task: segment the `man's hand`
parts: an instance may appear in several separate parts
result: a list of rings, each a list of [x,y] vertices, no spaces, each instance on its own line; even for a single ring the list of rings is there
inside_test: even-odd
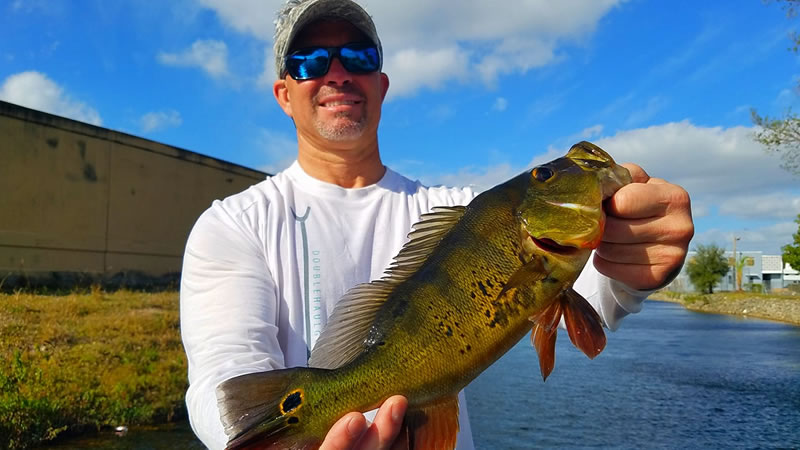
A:
[[[602,241],[596,250],[594,264],[598,271],[635,289],[646,290],[662,287],[676,277],[683,264],[694,230],[688,193],[681,187],[656,178],[650,178],[642,168],[633,164],[623,164],[631,173],[634,182],[618,190],[606,203],[607,220]]]
[[[396,395],[389,398],[381,406],[373,423],[368,426],[367,422],[363,414],[356,412],[348,413],[336,422],[331,428],[321,446],[319,450],[386,450],[393,449],[396,442],[404,443],[404,436],[397,437],[401,429],[408,402],[403,396]]]

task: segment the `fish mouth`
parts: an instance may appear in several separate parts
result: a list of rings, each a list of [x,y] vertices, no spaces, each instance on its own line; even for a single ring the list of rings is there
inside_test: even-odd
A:
[[[561,255],[570,255],[575,253],[579,251],[578,247],[573,246],[565,245],[560,244],[555,241],[551,239],[545,238],[535,238],[531,236],[531,238],[535,245],[544,251]]]

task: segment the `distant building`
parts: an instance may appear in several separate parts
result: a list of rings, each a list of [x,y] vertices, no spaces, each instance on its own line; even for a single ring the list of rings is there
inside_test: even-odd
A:
[[[736,251],[737,259],[744,257],[747,259],[742,271],[741,289],[746,290],[760,290],[764,292],[769,292],[775,289],[780,289],[792,284],[800,284],[800,272],[792,268],[788,263],[784,264],[780,255],[765,255],[760,251]],[[685,264],[678,277],[666,289],[678,292],[690,292],[701,291],[692,285],[686,272]],[[715,287],[713,291],[731,291],[736,290],[736,284],[733,266]],[[731,264],[733,260],[732,251],[726,251],[725,256]],[[686,257],[687,262],[697,253],[691,250]]]
[[[266,173],[156,142],[0,101],[0,255],[0,285],[3,289],[42,284],[66,287],[100,281],[126,285],[175,283],[181,268],[183,252],[189,231],[198,217],[213,201],[243,190],[265,179]]]

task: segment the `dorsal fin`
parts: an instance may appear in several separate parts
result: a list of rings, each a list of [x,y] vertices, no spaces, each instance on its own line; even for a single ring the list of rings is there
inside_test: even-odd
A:
[[[364,350],[367,336],[378,311],[396,286],[404,281],[422,265],[442,238],[464,214],[466,206],[435,207],[431,213],[423,214],[408,235],[409,240],[403,247],[380,280],[358,285],[347,292],[337,304],[311,353],[308,363],[310,367],[333,369],[340,367],[352,361]]]

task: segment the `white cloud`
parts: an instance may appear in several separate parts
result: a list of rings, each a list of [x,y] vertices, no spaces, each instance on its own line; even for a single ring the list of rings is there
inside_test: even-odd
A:
[[[267,173],[274,174],[290,166],[297,156],[297,142],[296,137],[265,129],[262,129],[255,147],[261,149],[265,155],[267,162],[259,167],[258,169]]]
[[[157,56],[158,61],[166,65],[192,67],[200,67],[210,76],[215,79],[219,79],[230,75],[227,62],[228,56],[228,50],[227,46],[224,42],[213,40],[197,40],[187,49],[179,53],[174,53],[160,52]]]
[[[196,0],[201,5],[216,12],[223,23],[240,32],[252,35],[262,40],[267,41],[271,40],[274,32],[274,19],[278,10],[283,4],[284,0]]]
[[[438,49],[448,48],[452,52],[469,56],[465,74],[479,74],[479,79],[490,85],[502,74],[525,71],[558,61],[557,48],[564,41],[579,41],[594,31],[597,23],[609,10],[621,2],[617,0],[572,0],[557,2],[534,0],[501,5],[483,0],[462,0],[455,9],[448,2],[432,2],[428,0],[409,0],[402,2],[372,0],[364,3],[366,8],[373,16],[388,57],[411,50],[422,57]],[[443,83],[464,77],[460,71],[431,73],[418,69],[428,67],[421,63],[415,71],[396,71],[399,67],[389,66],[387,72],[391,78],[402,77],[408,93],[422,87],[430,86],[432,77]]]
[[[389,96],[408,96],[422,88],[437,89],[449,82],[481,81],[491,86],[503,74],[526,71],[559,61],[558,47],[565,42],[580,42],[594,31],[600,19],[624,0],[567,0],[556,2],[545,0],[532,0],[501,5],[483,0],[460,0],[456,9],[450,3],[425,0],[408,0],[400,2],[380,0],[362,0],[363,7],[372,15],[380,34],[385,53],[384,67],[392,82]],[[235,30],[255,37],[270,46],[274,29],[273,20],[283,0],[196,0],[201,6],[215,11],[221,22]],[[273,64],[266,62],[258,84],[263,85],[274,79]]]
[[[469,66],[469,55],[463,50],[457,47],[428,50],[410,48],[385,56],[384,71],[389,74],[390,81],[389,98],[413,94],[421,86],[434,89],[441,87],[446,80],[455,79],[464,80],[468,74]]]
[[[451,105],[446,104],[442,104],[435,107],[428,111],[427,115],[433,122],[438,123],[442,123],[455,116],[457,112]]]
[[[101,125],[102,121],[98,112],[87,104],[73,98],[59,85],[42,73],[34,71],[26,71],[7,77],[0,88],[0,99],[8,102],[95,125]]]
[[[619,132],[612,136],[594,139],[595,143],[605,149],[619,162],[635,162],[645,168],[651,176],[665,179],[686,188],[692,199],[692,214],[695,219],[703,217],[706,224],[713,223],[712,229],[705,225],[696,232],[693,243],[715,243],[723,246],[731,241],[733,229],[740,238],[741,250],[762,251],[769,254],[780,254],[780,247],[792,241],[792,234],[797,231],[797,225],[792,221],[800,211],[800,189],[791,174],[779,168],[779,160],[766,154],[752,139],[752,127],[703,127],[684,121]],[[430,185],[471,186],[478,191],[485,190],[518,174],[524,170],[563,155],[570,144],[552,146],[522,167],[504,163],[487,166],[468,166],[444,173],[426,172],[423,164],[411,165],[404,161],[389,163],[394,166]],[[602,125],[595,125],[575,134],[570,143],[585,137],[598,136],[604,131]]]
[[[604,128],[603,124],[598,124],[593,126],[588,127],[581,131],[581,137],[584,139],[590,139],[595,137],[599,135],[603,132]]]
[[[506,98],[502,97],[498,97],[495,101],[492,107],[492,110],[496,111],[501,112],[506,110],[508,106],[508,101]]]
[[[147,113],[142,116],[139,121],[143,133],[148,133],[174,127],[180,126],[182,123],[182,118],[179,112],[174,110],[169,110],[167,111],[159,111]]]
[[[800,196],[790,196],[785,192],[774,192],[761,195],[743,195],[728,199],[721,203],[719,209],[720,213],[742,217],[751,218],[765,218],[790,219],[796,217],[800,210]]]
[[[766,154],[760,145],[752,140],[753,128],[740,126],[728,128],[695,126],[688,121],[683,121],[620,132],[613,136],[596,140],[597,144],[607,150],[620,162],[632,161],[640,165],[652,176],[665,179],[682,185],[692,194],[707,196],[719,203],[734,196],[761,194],[792,189],[797,186],[797,181],[787,172],[779,168],[779,159]]]
[[[740,212],[742,216],[794,217],[799,211],[800,194],[797,190],[797,179],[779,167],[779,159],[766,154],[752,138],[752,127],[702,127],[683,121],[620,132],[612,136],[593,139],[595,143],[606,150],[619,162],[634,162],[642,167],[653,177],[662,178],[685,187],[692,197],[698,212],[702,214],[720,208],[724,214],[743,209],[751,204],[749,212]],[[546,152],[536,155],[526,165],[509,169],[508,174],[512,175],[565,154],[568,148],[550,146]],[[486,173],[498,171],[490,167],[485,171],[462,168],[453,178],[462,180],[457,184],[474,184],[476,179],[486,179]],[[595,125],[573,136],[571,142],[600,134],[602,125]],[[438,178],[451,178],[449,174]],[[788,211],[779,212],[781,206]]]
[[[708,216],[711,214],[710,207],[707,203],[701,203],[696,201],[691,204],[691,208],[692,216],[695,219]]]
[[[568,147],[579,141],[586,140],[590,140],[600,136],[605,128],[601,123],[593,126],[585,128],[579,132],[563,138],[557,141],[565,147]],[[560,156],[555,149],[551,149],[553,157]]]
[[[722,214],[739,216],[745,218],[778,219],[793,218],[800,212],[800,194],[795,177],[779,167],[779,159],[767,154],[752,138],[752,127],[701,127],[685,121],[619,132],[612,136],[594,139],[595,143],[605,149],[619,162],[635,162],[644,168],[651,176],[668,180],[685,188],[692,198],[693,210],[698,216],[708,215],[717,210]],[[505,178],[491,176],[497,174],[512,176],[526,169],[561,156],[566,152],[568,146],[548,148],[545,153],[537,155],[523,167],[496,166],[485,169],[463,168],[454,174],[441,174],[424,179],[449,180],[455,185],[478,184],[489,187]],[[584,129],[579,135],[596,135],[603,131],[601,125]]]

